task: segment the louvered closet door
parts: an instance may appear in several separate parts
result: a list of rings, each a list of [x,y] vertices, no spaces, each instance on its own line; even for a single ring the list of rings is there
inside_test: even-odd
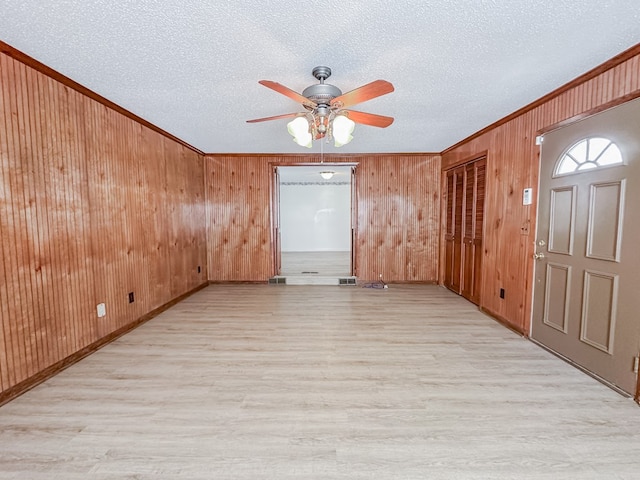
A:
[[[464,195],[463,183],[464,171],[463,166],[448,171],[447,176],[446,199],[447,204],[446,211],[445,250],[445,286],[457,293],[461,292],[461,281],[462,233],[463,201]]]
[[[475,303],[479,304],[482,284],[483,229],[485,194],[486,159],[482,158],[447,171],[446,176],[446,207],[445,230],[445,274],[444,283],[446,287]]]
[[[462,265],[461,292],[464,297],[477,304],[479,303],[482,280],[481,274],[482,268],[483,224],[484,209],[485,187],[486,159],[480,159],[464,166],[464,213],[462,251]]]

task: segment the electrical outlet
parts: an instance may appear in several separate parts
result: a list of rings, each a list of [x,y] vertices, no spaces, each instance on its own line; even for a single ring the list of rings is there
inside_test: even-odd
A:
[[[134,301],[134,292],[129,292],[128,297],[129,303],[133,303]]]
[[[104,303],[101,303],[97,305],[97,314],[98,318],[101,318],[106,316],[106,307]]]
[[[504,288],[500,288],[500,290],[499,295],[501,299],[504,299],[505,297],[505,292]]]
[[[200,273],[201,273],[201,266],[198,266],[197,268],[197,272]]]

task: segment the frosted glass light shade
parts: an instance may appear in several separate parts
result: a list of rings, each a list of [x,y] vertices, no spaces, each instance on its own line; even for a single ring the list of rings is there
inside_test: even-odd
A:
[[[307,120],[303,117],[297,117],[292,121],[287,124],[288,132],[294,137],[293,140],[299,145],[309,148],[311,148],[312,144],[312,136],[309,130],[309,124]]]
[[[339,147],[345,145],[350,142],[353,138],[352,134],[354,130],[355,126],[355,122],[343,115],[337,115],[333,121],[333,131],[332,131],[336,147]]]

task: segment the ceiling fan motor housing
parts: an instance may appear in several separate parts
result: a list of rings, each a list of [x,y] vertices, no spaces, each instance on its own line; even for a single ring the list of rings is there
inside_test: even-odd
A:
[[[302,93],[302,95],[319,105],[329,105],[330,101],[339,96],[342,95],[342,91],[334,85],[326,84],[317,84],[307,87]]]
[[[339,96],[342,95],[342,91],[334,85],[326,84],[323,81],[331,76],[331,68],[324,66],[317,66],[312,71],[313,76],[320,81],[320,84],[313,85],[306,88],[302,93],[302,95],[319,105],[329,105],[330,101]]]

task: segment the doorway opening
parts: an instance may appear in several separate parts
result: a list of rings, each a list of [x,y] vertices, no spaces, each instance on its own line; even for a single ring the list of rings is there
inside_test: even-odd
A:
[[[289,278],[294,277],[321,278],[333,277],[338,284],[338,277],[354,277],[353,247],[354,235],[353,214],[354,174],[355,166],[350,164],[322,164],[311,165],[281,166],[275,167],[273,213],[275,226],[273,243],[276,269],[276,275]],[[324,283],[310,281],[307,283]]]

